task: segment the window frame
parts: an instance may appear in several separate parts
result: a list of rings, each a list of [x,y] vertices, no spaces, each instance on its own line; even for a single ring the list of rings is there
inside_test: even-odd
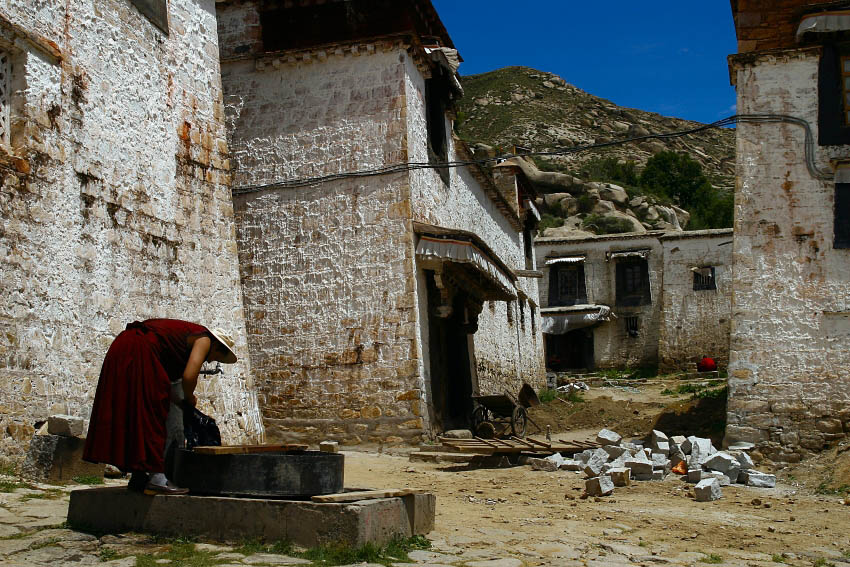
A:
[[[549,306],[569,306],[583,304],[587,303],[587,295],[585,269],[584,262],[570,263],[572,264],[562,263],[552,264],[549,269]],[[569,272],[575,272],[575,294],[565,294],[561,285],[562,281],[561,274],[565,275]]]
[[[647,258],[624,258],[616,260],[615,271],[615,302],[618,307],[631,307],[651,304],[652,298]],[[632,275],[626,273],[636,269],[638,271],[639,289],[627,284],[634,279]]]
[[[156,27],[163,32],[166,36],[169,35],[168,24],[168,0],[129,0],[138,10],[145,17]]]
[[[709,291],[716,290],[716,273],[715,266],[703,266],[698,269],[710,269],[711,273],[709,277],[705,278],[695,271],[693,273],[693,291]]]
[[[840,183],[836,182],[834,191],[833,232],[833,249],[850,249],[850,183]]]
[[[818,145],[823,146],[850,144],[850,101],[844,99],[845,91],[850,95],[850,88],[846,89],[842,81],[844,74],[841,67],[843,58],[850,58],[850,43],[837,44],[828,43],[823,45],[819,63],[818,78]]]

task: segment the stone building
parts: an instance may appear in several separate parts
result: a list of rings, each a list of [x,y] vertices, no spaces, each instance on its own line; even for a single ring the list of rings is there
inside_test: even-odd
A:
[[[414,441],[450,428],[468,426],[473,393],[516,393],[524,381],[541,388],[544,377],[535,273],[531,238],[533,191],[513,167],[428,167],[411,170],[392,166],[406,163],[433,164],[472,159],[470,151],[452,135],[453,103],[462,93],[456,72],[460,59],[429,0],[321,2],[274,2],[255,0],[227,0],[217,4],[225,105],[234,174],[233,188],[249,347],[268,434],[276,439],[334,438],[346,443]],[[371,176],[349,175],[373,169]]]
[[[226,440],[260,440],[263,432],[251,379],[240,290],[218,57],[214,0],[103,0],[99,1],[7,0],[0,12],[0,269],[0,453],[14,456],[26,448],[34,429],[52,413],[68,413],[88,418],[103,355],[116,334],[130,321],[152,317],[178,317],[232,330],[241,362],[223,375],[200,382],[201,407],[217,416]]]
[[[658,366],[663,370],[695,370],[695,364],[703,355],[713,356],[720,366],[725,366],[728,359],[730,323],[732,229],[635,233],[569,238],[547,237],[535,239],[535,247],[544,275],[540,286],[542,326],[545,339],[547,367],[556,370]]]
[[[738,114],[769,116],[769,122],[753,118],[740,121],[737,130],[737,192],[736,196],[733,289],[734,296],[726,443],[753,442],[764,455],[776,461],[798,461],[809,451],[816,451],[844,435],[850,426],[850,234],[850,24],[847,17],[848,2],[777,0],[768,4],[755,0],[732,0],[739,53],[729,57],[730,77],[737,90]]]

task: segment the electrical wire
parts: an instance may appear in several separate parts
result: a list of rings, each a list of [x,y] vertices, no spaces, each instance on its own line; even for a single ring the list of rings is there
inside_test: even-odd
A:
[[[806,166],[811,176],[819,180],[832,180],[834,177],[831,172],[820,170],[816,165],[814,138],[810,123],[804,119],[788,115],[774,114],[736,114],[709,124],[705,124],[694,128],[667,133],[651,134],[604,142],[545,151],[532,151],[471,160],[452,161],[439,163],[423,162],[407,162],[370,169],[279,181],[269,183],[243,186],[231,189],[234,196],[274,189],[289,189],[316,185],[337,180],[379,176],[425,169],[441,169],[493,164],[515,157],[540,157],[561,156],[642,141],[675,139],[707,130],[726,127],[738,123],[766,124],[773,123],[784,123],[803,127],[805,134],[804,146]]]

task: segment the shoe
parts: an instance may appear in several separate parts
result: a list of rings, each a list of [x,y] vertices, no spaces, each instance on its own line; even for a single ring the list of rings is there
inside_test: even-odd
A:
[[[168,481],[165,485],[153,484],[149,481],[144,488],[144,495],[184,495],[189,493],[189,489],[185,488],[179,487]]]
[[[127,486],[128,490],[136,492],[143,492],[150,478],[149,474],[145,472],[133,472],[130,478]]]

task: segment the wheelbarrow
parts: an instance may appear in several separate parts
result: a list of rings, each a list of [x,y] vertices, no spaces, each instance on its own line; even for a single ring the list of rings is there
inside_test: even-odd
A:
[[[534,422],[528,417],[527,409],[539,405],[540,401],[533,388],[527,384],[523,384],[517,397],[506,392],[500,395],[472,396],[474,407],[472,415],[472,427],[476,436],[487,439],[496,437],[497,425],[499,425],[503,435],[510,426],[511,435],[520,438],[525,438],[528,421]]]

